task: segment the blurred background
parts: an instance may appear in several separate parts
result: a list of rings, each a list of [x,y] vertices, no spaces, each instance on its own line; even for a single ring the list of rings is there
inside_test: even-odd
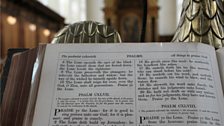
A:
[[[1,44],[0,71],[2,67],[9,48],[32,48],[37,47],[39,43],[50,43],[55,34],[66,25],[81,21],[88,20],[97,21],[115,28],[120,34],[123,42],[140,42],[141,26],[142,26],[143,4],[142,0],[1,0],[0,5],[0,40]],[[181,9],[183,0],[148,0],[148,9],[146,37],[146,42],[167,42],[171,41],[176,29],[181,12]]]

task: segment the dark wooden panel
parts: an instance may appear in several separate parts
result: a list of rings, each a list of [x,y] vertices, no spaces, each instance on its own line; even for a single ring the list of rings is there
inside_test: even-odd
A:
[[[1,0],[0,5],[1,23],[0,21],[1,29],[0,27],[1,33],[0,32],[1,36],[0,35],[1,41],[1,59],[5,58],[6,57],[7,49],[10,48],[33,48],[37,46],[39,42],[50,42],[53,35],[53,34],[57,33],[60,29],[64,27],[64,18],[60,16],[56,13],[35,0]],[[7,20],[8,16],[12,16],[16,18],[16,23],[12,25],[7,24]],[[49,35],[45,36],[42,34],[44,29],[48,29],[51,33]],[[32,24],[36,26],[36,30],[32,31],[30,29],[30,24]]]
[[[173,37],[173,35],[163,35],[159,37],[159,41],[162,42],[171,42],[171,41]]]
[[[19,26],[18,19],[14,17],[16,21],[14,24],[10,24],[8,20],[9,20],[10,16],[6,14],[2,13],[2,37],[1,35],[2,39],[1,45],[2,55],[5,56],[6,56],[8,48],[18,48],[20,47],[19,42],[19,36],[21,35],[22,37],[23,33],[21,33],[19,34]]]

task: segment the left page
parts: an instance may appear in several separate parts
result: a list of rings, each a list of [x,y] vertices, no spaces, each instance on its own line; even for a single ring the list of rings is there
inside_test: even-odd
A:
[[[47,45],[41,76],[39,91],[35,110],[33,126],[64,126],[68,125],[87,126],[87,125],[96,126],[102,125],[109,126],[144,126],[148,125],[165,126],[185,125],[208,126],[224,126],[224,104],[220,78],[215,51],[212,47],[203,44],[185,43],[169,43],[165,44],[161,43],[147,44],[123,44],[65,44]]]

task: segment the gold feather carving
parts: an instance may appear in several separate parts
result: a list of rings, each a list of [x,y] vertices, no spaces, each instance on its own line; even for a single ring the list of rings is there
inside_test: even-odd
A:
[[[219,48],[224,47],[224,9],[223,5],[222,0],[184,0],[183,5],[182,13],[181,14],[181,18],[179,22],[179,24],[173,39],[172,42],[199,42],[208,44],[214,46],[215,48]]]
[[[121,41],[120,35],[118,33],[115,29],[109,26],[101,24],[97,22],[89,21],[82,21],[84,22],[79,22],[69,25],[65,27],[57,33],[55,37],[53,38],[52,43],[120,43]]]

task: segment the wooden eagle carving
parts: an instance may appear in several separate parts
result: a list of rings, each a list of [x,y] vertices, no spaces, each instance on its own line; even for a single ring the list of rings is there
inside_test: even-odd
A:
[[[199,42],[208,44],[214,46],[215,48],[219,48],[224,47],[224,9],[223,5],[222,0],[184,0],[183,5],[183,7],[179,24],[173,39],[172,41],[175,42]]]

